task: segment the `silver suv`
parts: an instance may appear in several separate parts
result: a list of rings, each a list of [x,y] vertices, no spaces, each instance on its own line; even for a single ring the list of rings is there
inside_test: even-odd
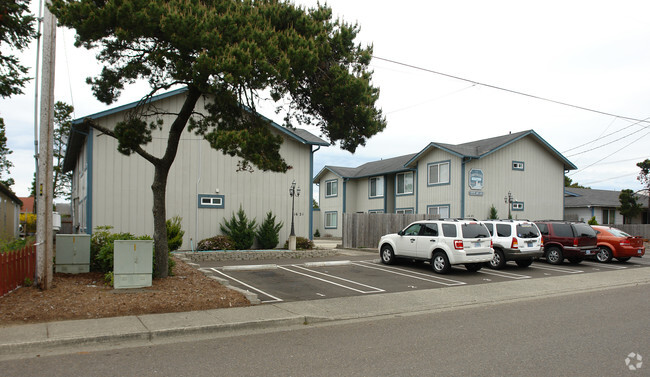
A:
[[[399,232],[382,236],[378,247],[383,264],[393,264],[397,258],[406,258],[414,260],[423,260],[431,263],[434,272],[442,274],[449,272],[451,265],[464,264],[468,271],[478,271],[484,263],[493,259],[492,243],[489,231],[482,223],[475,220],[459,219],[444,219],[440,220],[425,220],[412,223]]]
[[[543,254],[543,241],[539,230],[533,222],[517,220],[487,220],[483,222],[487,227],[492,237],[494,252],[494,258],[489,262],[488,267],[495,269],[500,269],[504,267],[507,261],[514,260],[519,267],[527,267],[531,265],[534,258],[540,258]]]

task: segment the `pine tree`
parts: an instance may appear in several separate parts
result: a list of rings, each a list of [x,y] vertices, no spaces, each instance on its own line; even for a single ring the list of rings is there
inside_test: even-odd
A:
[[[272,249],[276,247],[279,242],[279,232],[283,226],[283,223],[276,224],[276,215],[275,217],[270,210],[267,214],[266,218],[259,227],[256,233],[258,244],[261,249]]]
[[[7,176],[10,174],[10,168],[13,167],[13,163],[7,157],[14,152],[7,147],[7,137],[6,137],[4,120],[0,117],[0,182],[8,188],[10,188],[14,183],[14,179]]]

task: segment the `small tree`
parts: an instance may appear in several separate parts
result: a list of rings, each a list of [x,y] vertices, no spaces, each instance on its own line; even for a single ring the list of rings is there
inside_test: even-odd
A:
[[[54,106],[54,133],[53,154],[55,161],[53,169],[54,177],[54,187],[53,192],[55,198],[70,198],[70,191],[72,175],[72,171],[65,173],[63,171],[63,163],[65,155],[67,143],[71,127],[72,121],[71,115],[75,109],[72,106],[58,100]]]
[[[236,249],[241,250],[246,250],[251,248],[254,243],[255,235],[255,229],[257,225],[255,220],[249,221],[241,205],[236,217],[234,213],[229,221],[227,220],[222,224],[220,226],[221,232],[225,235],[229,236],[234,242]]]
[[[273,215],[271,211],[269,211],[264,221],[259,227],[256,233],[258,244],[261,249],[272,249],[276,247],[279,242],[279,232],[283,226],[283,223],[276,224],[276,216]]]
[[[592,217],[588,222],[589,225],[599,225],[595,217],[596,216],[592,216]]]
[[[6,137],[4,120],[0,117],[0,182],[8,188],[10,188],[14,183],[13,178],[9,178],[8,176],[10,172],[9,169],[14,165],[7,157],[14,152],[7,147],[7,137]]]
[[[166,221],[167,235],[168,243],[168,247],[170,252],[177,250],[182,245],[184,233],[181,226],[182,218],[179,216],[175,216]]]
[[[626,189],[621,191],[619,198],[621,205],[618,210],[624,217],[624,221],[625,221],[638,215],[642,210],[642,205],[636,201],[633,190],[629,189]]]
[[[488,218],[491,219],[498,219],[498,214],[497,210],[493,204],[490,209],[489,215]]]
[[[643,184],[645,189],[648,196],[648,212],[649,214],[648,219],[650,222],[650,159],[646,159],[643,161],[636,164],[641,170],[637,178],[637,180]]]

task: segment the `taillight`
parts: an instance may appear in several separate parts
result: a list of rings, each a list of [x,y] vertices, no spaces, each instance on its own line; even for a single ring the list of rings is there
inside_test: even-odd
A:
[[[518,241],[517,239],[513,237],[512,239],[511,248],[513,249],[517,249],[518,247]]]
[[[493,242],[494,241],[490,240],[490,248],[493,248]]]
[[[463,250],[464,248],[463,241],[461,240],[454,240],[454,246],[456,250]]]
[[[621,240],[620,243],[621,246],[631,246],[630,240],[628,239],[623,239],[625,240]]]
[[[543,247],[544,245],[544,243],[543,238],[540,238],[540,246]]]
[[[578,243],[578,239],[576,238],[574,238],[573,246],[575,247],[579,246]]]

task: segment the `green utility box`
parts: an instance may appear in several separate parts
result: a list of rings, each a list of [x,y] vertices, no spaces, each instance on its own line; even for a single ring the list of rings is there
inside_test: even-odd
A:
[[[56,234],[56,241],[55,270],[58,273],[70,273],[74,274],[81,273],[87,273],[90,269],[90,242],[91,236],[87,234]]]
[[[116,240],[114,243],[114,288],[118,289],[127,288],[137,288],[148,287],[152,285],[153,257],[153,240]]]

